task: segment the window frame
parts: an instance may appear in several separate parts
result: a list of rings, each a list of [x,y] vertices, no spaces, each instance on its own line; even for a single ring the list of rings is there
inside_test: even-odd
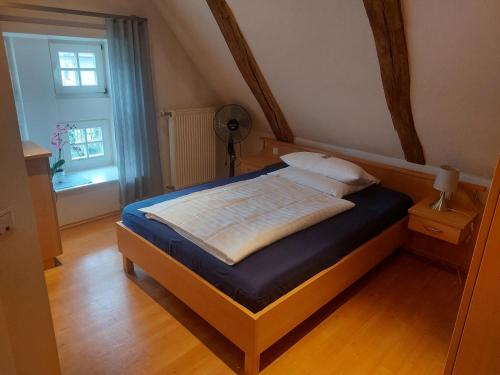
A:
[[[68,130],[68,136],[70,148],[70,160],[75,161],[86,159],[98,158],[106,156],[105,148],[104,143],[104,126],[93,125],[86,127],[77,127]],[[92,144],[96,144],[98,143],[102,144],[102,154],[97,154],[91,155],[88,147]],[[83,138],[82,142],[71,142],[71,133],[78,130],[83,132]],[[100,129],[101,137],[97,140],[89,140],[89,129]],[[79,146],[83,146],[86,151],[84,156],[78,157],[73,157],[72,152],[74,148]]]
[[[88,142],[87,139],[86,129],[91,128],[100,127],[102,130],[103,155],[91,157],[88,156],[88,150],[85,158],[77,159],[71,159],[71,151],[72,145],[69,139],[69,132],[65,134],[67,145],[64,150],[64,158],[66,162],[67,171],[76,171],[103,167],[115,164],[115,158],[113,144],[113,135],[109,120],[105,119],[96,119],[94,120],[67,121],[63,123],[71,126],[77,129],[83,129],[85,134],[85,142],[80,144],[94,143],[92,141]]]
[[[49,48],[52,67],[54,84],[56,95],[64,95],[91,94],[108,94],[108,89],[106,71],[105,66],[104,43],[100,42],[68,42],[51,40],[49,43]],[[80,75],[80,71],[96,71],[97,85],[93,86],[85,86],[81,85],[75,86],[63,86],[61,74],[62,70],[75,70],[78,75],[78,79],[81,80]],[[59,52],[67,52],[74,53],[77,61],[77,67],[71,69],[61,68],[59,57]],[[96,69],[86,68],[80,68],[79,64],[78,53],[94,53],[96,60]]]

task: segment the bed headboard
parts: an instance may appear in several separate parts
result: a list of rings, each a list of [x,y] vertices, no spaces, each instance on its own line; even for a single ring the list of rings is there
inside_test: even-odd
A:
[[[273,148],[280,155],[300,151],[312,151],[335,156],[355,163],[381,180],[381,184],[396,191],[400,191],[412,197],[415,202],[434,195],[437,199],[439,193],[433,188],[434,175],[363,159],[339,154],[334,152],[301,145],[282,142],[267,138],[263,138],[263,153],[273,156]],[[419,254],[436,260],[447,265],[456,266],[462,269],[467,269],[470,261],[487,194],[488,189],[483,186],[460,181],[458,191],[452,195],[451,204],[459,207],[478,211],[479,213],[475,220],[475,228],[472,240],[457,246],[415,233],[411,233],[406,247]]]
[[[284,155],[292,152],[303,151],[321,152],[322,153],[335,156],[352,162],[358,165],[381,180],[382,185],[395,190],[403,192],[412,197],[414,202],[433,195],[438,196],[438,192],[433,188],[433,184],[435,176],[431,174],[389,165],[354,157],[343,155],[330,151],[301,145],[282,142],[268,138],[263,138],[263,153],[273,155],[273,149],[277,149],[278,155]],[[480,209],[486,197],[487,187],[465,182],[459,182],[459,191],[453,195],[452,200],[462,207]]]

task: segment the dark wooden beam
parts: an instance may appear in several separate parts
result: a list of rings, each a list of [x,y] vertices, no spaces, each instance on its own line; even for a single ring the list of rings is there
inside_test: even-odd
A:
[[[232,55],[242,75],[261,107],[267,119],[276,138],[281,141],[293,143],[294,137],[292,132],[258,65],[243,35],[231,10],[225,0],[207,0],[208,5],[222,33]]]
[[[363,0],[365,8],[374,36],[384,90],[386,99],[395,129],[399,137],[406,160],[420,164],[425,164],[424,152],[414,125],[410,97],[410,79],[407,49],[400,0]]]

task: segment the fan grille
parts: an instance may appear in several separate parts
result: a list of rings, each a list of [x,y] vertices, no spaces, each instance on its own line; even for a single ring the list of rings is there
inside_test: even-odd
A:
[[[214,130],[219,138],[226,143],[230,142],[239,143],[249,136],[251,128],[251,119],[249,113],[241,106],[234,104],[222,106],[216,113],[214,119]]]

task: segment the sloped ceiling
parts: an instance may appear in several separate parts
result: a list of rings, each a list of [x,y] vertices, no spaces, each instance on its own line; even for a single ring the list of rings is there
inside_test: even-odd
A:
[[[393,127],[384,97],[373,37],[361,0],[317,0],[313,1],[285,0],[227,0],[262,70],[296,137],[399,158],[403,158],[400,144]],[[432,165],[451,164],[466,172],[486,177],[491,175],[500,146],[500,44],[496,38],[500,33],[500,25],[495,19],[500,12],[500,1],[473,2],[465,0],[446,0],[423,2],[406,0],[403,4],[412,80],[412,103],[416,129],[420,136],[428,162]],[[269,131],[265,118],[238,70],[205,1],[153,0],[204,77],[222,101],[241,103],[250,109],[260,129]]]
[[[153,0],[179,40],[208,83],[210,84],[222,103],[236,103],[244,105],[249,109],[256,124],[263,130],[270,132],[264,115],[242,77],[235,63],[212,15],[205,1],[175,1]]]

